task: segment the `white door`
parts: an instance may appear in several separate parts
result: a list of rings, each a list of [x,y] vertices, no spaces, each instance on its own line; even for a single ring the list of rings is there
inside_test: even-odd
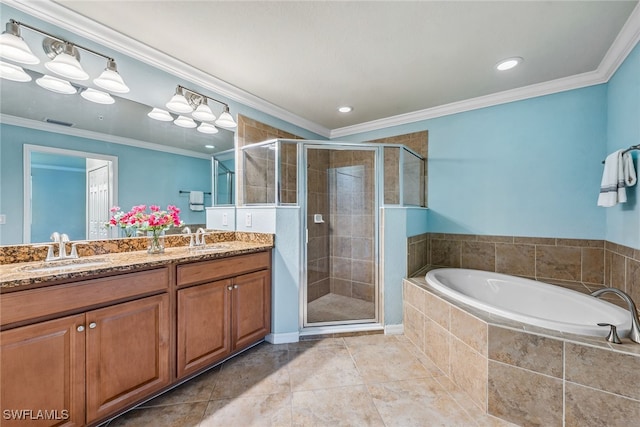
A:
[[[110,206],[109,167],[106,163],[101,166],[87,171],[87,187],[88,191],[87,204],[87,235],[89,240],[104,239],[109,237],[108,233],[109,229],[105,225],[109,220]]]

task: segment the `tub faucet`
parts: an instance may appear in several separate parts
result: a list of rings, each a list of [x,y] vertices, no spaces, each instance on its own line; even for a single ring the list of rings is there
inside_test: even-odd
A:
[[[640,323],[638,319],[637,309],[635,304],[629,295],[621,290],[616,288],[609,287],[607,288],[600,289],[590,294],[595,297],[597,297],[607,293],[613,293],[619,296],[627,303],[629,311],[631,312],[631,329],[629,333],[629,339],[634,342],[640,344]]]

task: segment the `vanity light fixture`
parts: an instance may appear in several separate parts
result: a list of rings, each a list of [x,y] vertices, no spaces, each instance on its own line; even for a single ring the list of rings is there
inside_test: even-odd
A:
[[[166,105],[168,109],[176,113],[190,113],[193,111],[193,107],[189,103],[183,93],[182,87],[178,86],[176,90],[175,94]]]
[[[91,88],[87,88],[81,92],[81,96],[85,99],[95,103],[104,104],[113,104],[115,101],[108,93],[96,90]]]
[[[204,122],[209,121],[214,121],[216,118],[209,106],[208,107],[207,103],[206,97],[197,107],[195,111],[191,115],[196,119]]]
[[[37,64],[41,61],[33,53],[20,35],[20,28],[26,28],[41,35],[45,36],[42,45],[44,52],[51,60],[43,65],[50,71],[65,78],[75,80],[88,80],[89,76],[80,63],[79,49],[103,58],[107,60],[107,66],[104,72],[93,81],[95,85],[112,93],[128,93],[129,89],[118,72],[115,60],[108,56],[86,47],[73,43],[27,24],[10,19],[6,25],[6,30],[0,37],[0,57],[16,62],[27,64]]]
[[[499,71],[504,71],[512,69],[517,66],[521,63],[523,62],[523,58],[519,57],[511,57],[513,58],[508,58],[501,61],[496,64],[495,68]]]
[[[63,43],[50,39],[45,39],[45,46],[51,46],[47,53],[49,57],[53,56],[53,59],[44,64],[47,69],[65,78],[77,80],[89,80],[89,75],[82,67],[79,61],[79,52],[75,46],[67,42]]]
[[[188,117],[181,115],[176,119],[174,120],[174,124],[175,124],[181,127],[188,128],[195,128],[197,125],[194,120],[189,117]]]
[[[153,108],[152,111],[147,114],[150,118],[160,121],[172,121],[175,119],[165,110],[163,110],[159,108]]]
[[[20,34],[19,24],[15,21],[11,20],[6,24],[6,29],[0,36],[0,57],[6,58],[15,62],[26,64],[38,64],[40,61],[33,53]]]
[[[215,124],[222,127],[231,128],[235,128],[237,125],[230,113],[228,105],[225,104],[224,109],[220,116],[215,122]]]
[[[23,68],[19,66],[1,61],[0,62],[0,78],[18,82],[28,82],[32,80],[31,76],[25,72]]]
[[[94,84],[101,88],[114,93],[127,93],[131,90],[124,82],[117,70],[117,66],[114,60],[110,58],[107,61],[107,66],[100,76],[93,80]]]
[[[348,113],[352,111],[353,111],[353,107],[349,106],[342,106],[338,108],[338,111],[341,113]]]
[[[197,131],[199,132],[207,134],[215,134],[219,132],[217,128],[212,124],[204,122],[203,122],[198,126]]]
[[[70,82],[48,75],[44,75],[36,80],[36,84],[43,88],[51,91],[56,93],[65,94],[73,94],[77,93],[76,88],[70,84]]]

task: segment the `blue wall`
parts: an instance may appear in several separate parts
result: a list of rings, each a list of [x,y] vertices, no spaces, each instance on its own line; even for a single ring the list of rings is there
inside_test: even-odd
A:
[[[71,240],[84,240],[86,236],[86,169],[68,168],[64,169],[40,168],[34,167],[31,172],[32,180],[32,213],[31,242],[47,242],[52,232],[58,230],[64,230]]]
[[[637,45],[608,83],[607,112],[607,153],[622,149],[640,143],[640,45]],[[618,205],[610,208],[606,208],[606,239],[619,244],[640,249],[640,184],[627,189],[627,203]],[[637,172],[639,172],[638,151],[633,152]]]
[[[604,212],[596,206],[601,173],[601,162],[605,154],[606,124],[606,85],[590,87],[496,106],[353,136],[349,139],[364,141],[386,136],[429,130],[428,184],[429,228],[434,232],[603,239],[604,235]]]
[[[1,244],[16,244],[22,242],[23,219],[23,144],[33,144],[117,156],[118,160],[118,203],[124,210],[139,204],[157,204],[164,208],[169,204],[174,204],[182,210],[181,219],[187,223],[205,223],[205,212],[193,212],[188,209],[188,194],[179,194],[180,190],[192,190],[211,191],[211,169],[210,160],[190,157],[95,140],[8,125],[0,123],[0,191],[3,213],[7,215],[7,223],[3,227]],[[211,204],[208,195],[205,199],[205,204]],[[63,227],[58,232],[68,232]]]

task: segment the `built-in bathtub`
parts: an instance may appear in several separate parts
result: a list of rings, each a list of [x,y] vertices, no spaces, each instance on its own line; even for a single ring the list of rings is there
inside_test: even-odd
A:
[[[629,311],[597,298],[569,289],[529,279],[480,270],[453,268],[440,268],[427,272],[426,277],[427,283],[439,291],[456,300],[492,314],[528,324],[562,332],[591,336],[607,336],[610,328],[598,326],[598,322],[616,325],[619,336],[626,337],[630,329],[631,319]]]
[[[640,346],[624,338],[621,345],[609,343],[601,336],[589,336],[536,325],[482,309],[453,295],[451,291],[437,289],[422,276],[403,280],[404,333],[458,388],[466,393],[471,401],[486,413],[520,425],[538,425],[563,427],[614,426],[640,425]],[[534,306],[532,297],[521,296],[527,306]],[[528,286],[547,286],[533,280]],[[503,286],[513,282],[508,275]],[[584,295],[590,302],[598,299]],[[620,309],[623,314],[630,316],[624,309]]]

